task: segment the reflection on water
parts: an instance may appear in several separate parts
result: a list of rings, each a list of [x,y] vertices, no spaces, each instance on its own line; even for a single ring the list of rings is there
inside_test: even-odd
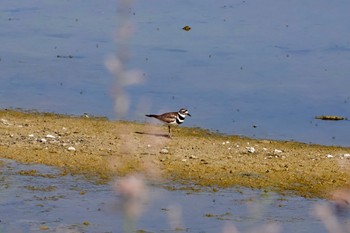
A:
[[[0,232],[38,232],[42,230],[54,232],[122,232],[124,218],[118,207],[118,196],[110,185],[97,185],[79,176],[74,176],[63,174],[54,168],[40,165],[23,165],[10,160],[1,160],[2,164],[0,176],[1,184],[0,191]],[[150,184],[149,198],[145,204],[145,210],[137,222],[136,229],[148,232],[220,232],[229,224],[233,224],[242,232],[251,232],[255,229],[258,233],[267,226],[274,226],[282,232],[326,232],[322,224],[310,214],[315,204],[324,202],[318,199],[306,199],[299,197],[291,197],[278,195],[268,191],[262,191],[239,188],[197,192],[189,190],[169,191],[159,186]],[[170,216],[175,214],[182,224],[178,229],[174,229]],[[171,183],[169,187],[175,187]]]
[[[284,2],[269,1],[165,1],[135,1],[133,8],[129,10],[130,18],[136,26],[134,36],[129,42],[131,55],[128,67],[143,70],[146,81],[141,85],[131,87],[126,90],[131,96],[131,110],[126,119],[144,121],[144,111],[146,106],[150,112],[173,110],[184,106],[190,109],[194,117],[184,125],[207,128],[229,134],[237,134],[262,138],[284,139],[325,144],[335,144],[349,146],[349,121],[333,122],[318,121],[313,118],[317,115],[339,115],[350,118],[349,72],[350,52],[348,23],[350,2],[332,2],[321,0]],[[113,78],[104,65],[107,56],[117,52],[112,36],[117,26],[117,2],[112,0],[102,1],[38,1],[34,2],[4,0],[1,5],[0,32],[1,55],[0,107],[17,107],[73,114],[89,113],[114,118],[112,95]],[[189,32],[181,29],[187,24],[192,28]]]

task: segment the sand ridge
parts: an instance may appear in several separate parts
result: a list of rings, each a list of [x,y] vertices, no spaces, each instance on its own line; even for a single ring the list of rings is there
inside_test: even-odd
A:
[[[267,189],[282,192],[291,192],[308,197],[327,197],[330,191],[340,188],[347,187],[349,178],[350,148],[316,145],[295,142],[264,140],[259,140],[236,136],[228,136],[212,133],[206,130],[196,128],[174,127],[172,139],[167,138],[167,128],[164,126],[121,121],[111,121],[105,118],[93,117],[81,117],[47,113],[18,111],[14,110],[0,110],[0,156],[26,163],[36,163],[50,165],[59,167],[66,172],[83,174],[103,180],[108,180],[116,175],[124,175],[136,172],[140,172],[152,179],[162,179],[180,181],[189,184],[197,184],[214,188],[238,186]]]

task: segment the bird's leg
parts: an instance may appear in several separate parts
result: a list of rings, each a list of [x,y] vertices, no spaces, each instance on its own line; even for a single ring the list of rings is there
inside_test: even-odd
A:
[[[171,127],[172,126],[168,125],[169,134],[169,138],[171,138]]]

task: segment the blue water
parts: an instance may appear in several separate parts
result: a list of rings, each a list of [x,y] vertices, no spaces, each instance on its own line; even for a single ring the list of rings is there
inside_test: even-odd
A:
[[[19,164],[10,160],[1,160],[0,187],[0,232],[124,232],[125,219],[119,204],[121,200],[119,193],[115,192],[110,184],[98,185],[80,176],[62,175],[60,171],[51,167],[40,165],[29,165]],[[268,230],[263,231],[265,226],[273,224],[282,233],[297,232],[327,232],[322,222],[313,215],[312,211],[318,203],[324,205],[326,201],[318,199],[307,199],[299,197],[290,197],[262,191],[239,188],[222,189],[215,192],[209,191],[194,192],[190,190],[169,191],[162,186],[148,184],[148,197],[142,202],[143,210],[134,225],[135,229],[147,232],[198,232],[207,233],[222,232],[226,225],[235,225],[242,232],[272,232]],[[345,226],[349,216],[339,219],[339,223]],[[179,213],[174,215],[178,217],[169,217],[173,213]],[[43,227],[47,227],[47,230],[39,230]],[[170,187],[178,187],[170,183]],[[177,223],[171,223],[178,219]]]
[[[95,115],[105,115],[112,119],[146,121],[144,114],[175,110],[186,106],[192,115],[183,125],[188,126],[197,126],[224,133],[254,137],[317,143],[321,144],[350,146],[350,121],[333,122],[314,120],[316,115],[336,115],[350,117],[350,95],[348,90],[350,85],[350,33],[348,29],[350,1],[329,2],[325,0],[297,1],[207,1],[134,1],[126,16],[121,17],[119,2],[110,0],[102,1],[83,0],[63,1],[17,1],[3,0],[0,7],[0,107],[5,108],[11,107],[80,115],[86,112]],[[116,115],[113,109],[114,101],[115,77],[106,67],[105,62],[110,55],[120,54],[123,49],[115,34],[125,18],[133,24],[134,30],[125,46],[130,56],[125,68],[141,70],[144,77],[143,82],[122,88],[130,98],[128,113],[122,117]],[[192,28],[189,32],[181,29],[187,24]]]

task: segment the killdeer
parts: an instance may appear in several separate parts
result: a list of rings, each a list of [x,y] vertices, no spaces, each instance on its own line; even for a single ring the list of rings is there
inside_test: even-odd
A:
[[[160,115],[151,114],[149,115],[144,115],[146,116],[155,118],[167,124],[168,124],[169,133],[169,137],[171,137],[171,125],[179,125],[183,123],[185,119],[186,115],[191,116],[186,108],[182,108],[177,112],[170,112],[164,113]]]

